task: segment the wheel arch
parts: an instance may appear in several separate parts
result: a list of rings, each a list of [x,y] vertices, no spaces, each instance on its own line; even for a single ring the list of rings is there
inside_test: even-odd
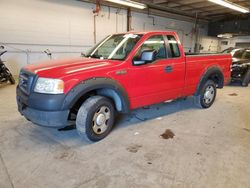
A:
[[[217,88],[223,88],[224,84],[224,76],[222,71],[220,67],[216,66],[212,66],[214,67],[209,67],[203,74],[200,79],[199,83],[197,87],[195,95],[199,95],[200,92],[203,85],[207,80],[211,80],[215,82]]]
[[[69,91],[69,92],[66,96],[63,105],[62,109],[67,109],[65,108],[71,109],[75,107],[78,108],[85,100],[91,96],[95,95],[99,95],[104,96],[109,98],[114,102],[116,110],[122,113],[128,113],[130,108],[130,105],[127,93],[126,92],[122,86],[116,81],[110,78],[109,78],[97,77],[99,78],[94,78],[83,81],[79,83]]]

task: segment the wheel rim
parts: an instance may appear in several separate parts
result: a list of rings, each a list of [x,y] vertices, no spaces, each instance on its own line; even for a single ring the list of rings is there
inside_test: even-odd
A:
[[[93,126],[93,130],[95,134],[101,134],[105,132],[107,130],[108,126],[108,122],[110,118],[111,114],[111,112],[110,108],[106,106],[101,106],[103,107],[98,108],[94,115],[92,120]]]
[[[215,95],[215,90],[213,86],[208,86],[205,91],[204,96],[204,98],[203,99],[206,104],[210,104],[213,100]]]

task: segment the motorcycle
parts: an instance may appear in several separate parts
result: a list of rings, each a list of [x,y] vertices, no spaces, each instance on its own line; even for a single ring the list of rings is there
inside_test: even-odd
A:
[[[15,84],[15,80],[8,68],[5,65],[3,60],[2,62],[1,56],[7,52],[8,51],[4,51],[0,53],[0,83],[5,83],[10,82],[11,84]]]

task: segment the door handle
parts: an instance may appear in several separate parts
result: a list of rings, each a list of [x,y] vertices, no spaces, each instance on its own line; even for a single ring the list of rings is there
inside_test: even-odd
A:
[[[173,71],[173,67],[171,66],[166,66],[165,68],[165,72],[170,73]]]

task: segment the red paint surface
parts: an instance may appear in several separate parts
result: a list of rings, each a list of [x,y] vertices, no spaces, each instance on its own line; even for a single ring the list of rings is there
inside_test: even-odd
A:
[[[77,84],[82,81],[95,77],[106,77],[111,78],[119,82],[123,86],[129,97],[131,106],[129,107],[133,109],[147,105],[158,103],[166,100],[173,99],[183,96],[193,95],[200,80],[205,71],[210,67],[215,66],[219,67],[222,70],[226,84],[230,77],[230,67],[232,60],[231,56],[226,54],[189,56],[185,57],[183,49],[175,32],[146,32],[144,33],[134,33],[137,34],[145,34],[133,49],[125,61],[110,60],[106,60],[83,58],[56,60],[27,66],[26,69],[37,74],[39,77],[54,78],[62,79],[65,83],[65,94]],[[133,66],[132,61],[134,55],[144,41],[152,35],[160,35],[174,35],[178,42],[181,54],[181,57],[177,58],[165,59],[159,60],[152,64],[148,64],[139,66]],[[164,72],[164,68],[169,65],[173,66],[173,72],[169,73]],[[115,72],[120,70],[124,70],[128,73],[117,75]]]

